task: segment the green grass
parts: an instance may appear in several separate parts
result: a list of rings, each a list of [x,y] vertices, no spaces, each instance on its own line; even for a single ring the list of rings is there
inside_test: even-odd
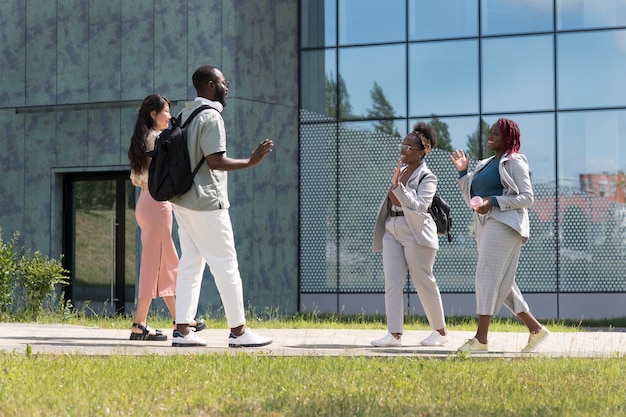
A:
[[[259,354],[158,355],[102,357],[0,354],[2,389],[0,393],[0,416],[172,416],[504,416],[611,416],[626,415],[625,385],[626,359],[589,359],[581,358],[494,360],[459,358],[452,359],[344,357],[270,357]]]
[[[0,353],[0,416],[289,416],[626,416],[626,358],[620,358],[476,358],[461,355],[444,359],[408,357],[272,357],[259,353],[189,355],[93,356],[31,354]],[[384,329],[384,317],[302,314],[283,316],[273,313],[251,319],[250,325],[268,328],[285,328]],[[38,322],[63,323],[111,328],[129,328],[130,317],[84,317],[79,314],[57,315],[48,313]],[[587,327],[625,327],[626,319],[590,322],[549,322],[551,331],[578,331]],[[450,330],[473,330],[477,324],[472,317],[448,317]],[[495,318],[492,331],[526,331],[517,320]],[[406,320],[406,329],[428,329],[424,318],[408,316]],[[164,328],[172,325],[166,314],[150,316],[151,324]],[[208,328],[226,328],[226,322],[220,317],[208,317]],[[4,317],[5,320],[22,321],[18,318]]]

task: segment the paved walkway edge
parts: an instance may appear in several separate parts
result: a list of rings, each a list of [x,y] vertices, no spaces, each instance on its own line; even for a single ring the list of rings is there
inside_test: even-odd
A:
[[[465,340],[474,336],[474,332],[464,331],[450,331],[450,340],[446,346],[433,348],[420,346],[419,342],[431,333],[427,330],[407,330],[403,337],[403,346],[396,348],[378,348],[371,346],[370,341],[385,336],[385,330],[319,329],[273,329],[255,328],[256,333],[273,338],[273,344],[260,348],[228,348],[228,329],[207,329],[198,334],[208,342],[207,347],[180,348],[171,346],[171,330],[164,331],[169,340],[163,342],[129,341],[130,330],[119,330],[59,324],[38,324],[0,323],[0,351],[19,353],[24,353],[29,349],[34,354],[119,355],[136,355],[153,354],[164,355],[222,353],[233,354],[257,352],[272,356],[407,356],[443,358],[457,356],[456,350]],[[534,353],[520,353],[527,341],[529,333],[491,332],[489,344],[489,352],[472,355],[485,357],[626,357],[626,332],[610,331],[587,332],[553,332]]]

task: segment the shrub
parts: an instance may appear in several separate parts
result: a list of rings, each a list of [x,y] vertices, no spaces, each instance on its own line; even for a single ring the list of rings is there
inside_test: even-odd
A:
[[[6,312],[11,309],[13,302],[13,296],[15,288],[15,279],[17,271],[17,265],[21,249],[16,245],[19,237],[19,232],[15,232],[11,241],[7,243],[3,241],[2,237],[1,228],[0,229],[0,312]]]
[[[45,298],[52,294],[57,284],[67,284],[67,271],[63,269],[61,260],[51,259],[43,255],[38,251],[33,254],[29,251],[23,252],[23,248],[18,246],[19,232],[15,232],[10,242],[3,242],[0,228],[0,313],[18,313],[23,311],[33,318],[37,317],[42,308]]]
[[[37,317],[43,306],[45,298],[53,292],[56,284],[67,284],[67,279],[65,275],[67,271],[63,269],[61,260],[51,259],[37,251],[32,255],[28,253],[21,257],[17,265],[16,284],[18,291],[22,294],[22,298],[25,312],[35,318]]]

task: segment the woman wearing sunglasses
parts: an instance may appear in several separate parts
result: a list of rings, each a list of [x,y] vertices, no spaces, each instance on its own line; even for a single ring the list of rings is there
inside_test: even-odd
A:
[[[431,334],[419,343],[424,346],[441,346],[448,342],[448,338],[441,296],[432,269],[439,246],[436,224],[428,212],[437,188],[437,177],[427,168],[424,158],[436,145],[438,138],[434,128],[429,124],[419,121],[399,146],[400,156],[393,170],[390,187],[378,211],[373,241],[373,251],[382,253],[385,282],[385,304],[388,332],[384,337],[371,341],[372,346],[385,347],[402,346],[404,307],[403,291],[408,270],[432,330]]]

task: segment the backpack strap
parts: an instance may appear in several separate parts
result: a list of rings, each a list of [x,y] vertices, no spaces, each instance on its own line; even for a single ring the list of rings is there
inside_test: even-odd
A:
[[[207,105],[201,105],[192,112],[181,126],[180,122],[182,117],[182,112],[177,118],[176,123],[183,129],[201,112],[208,109],[214,109],[214,107]],[[194,169],[192,173],[194,177],[201,167],[205,159],[204,155]]]
[[[213,109],[215,108],[209,105],[201,105],[192,112],[188,117],[183,124],[181,124],[182,112],[178,117],[178,121],[177,119],[178,125],[182,128],[184,128],[201,112],[208,109]]]
[[[431,205],[428,210],[431,216],[434,220],[435,217],[432,211],[432,206],[434,205],[436,200],[441,200],[441,199],[436,193],[433,198],[433,203],[432,201]],[[452,237],[450,233],[450,231],[446,232],[448,242],[452,242]],[[422,182],[422,181],[428,174],[429,173],[424,173],[418,182],[418,184]]]
[[[421,177],[418,182],[418,186],[426,176],[428,176],[429,173],[427,172],[425,173],[421,176]]]

